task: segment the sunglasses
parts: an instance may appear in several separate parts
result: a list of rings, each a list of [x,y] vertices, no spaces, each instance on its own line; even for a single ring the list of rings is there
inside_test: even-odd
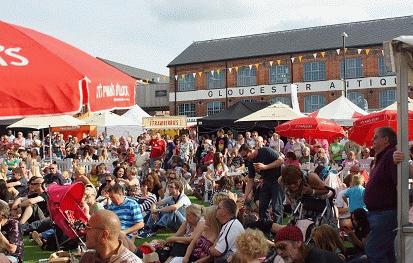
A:
[[[111,182],[113,180],[104,180],[107,182]]]
[[[30,183],[30,185],[35,186],[36,185],[40,185],[42,183]]]

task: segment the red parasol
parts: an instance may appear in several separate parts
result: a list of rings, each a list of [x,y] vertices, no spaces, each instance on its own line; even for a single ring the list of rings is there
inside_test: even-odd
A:
[[[91,111],[129,107],[134,105],[135,94],[134,89],[136,80],[100,60],[93,57],[82,51],[54,38],[30,29],[6,23],[0,21],[0,66],[1,70],[0,81],[0,119],[14,118],[39,115],[49,115],[66,113],[70,114],[78,112],[84,104],[88,104]]]
[[[372,146],[372,139],[376,128],[386,126],[390,126],[397,132],[397,110],[384,110],[379,112],[369,114],[358,119],[354,123],[352,127],[349,132],[349,139],[361,145]],[[409,110],[409,140],[413,140],[413,112]]]
[[[312,139],[325,139],[330,140],[336,137],[341,137],[344,135],[344,131],[342,127],[335,123],[329,120],[320,118],[310,117],[303,117],[301,118],[295,119],[284,123],[276,127],[276,132],[282,136],[299,138]]]

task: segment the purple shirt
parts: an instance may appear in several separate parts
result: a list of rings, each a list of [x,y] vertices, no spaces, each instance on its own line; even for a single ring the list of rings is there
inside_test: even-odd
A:
[[[14,254],[10,254],[7,250],[5,253],[7,255],[13,256],[17,258],[20,262],[22,262],[24,257],[24,249],[23,236],[23,232],[19,222],[17,220],[13,219],[9,219],[5,225],[1,229],[2,234],[3,234],[10,243],[15,245],[18,247],[17,248]]]
[[[393,160],[393,154],[396,149],[396,145],[390,145],[377,155],[377,161],[370,175],[369,180],[365,188],[364,201],[369,212],[370,211],[381,211],[392,210],[397,209],[397,166]]]

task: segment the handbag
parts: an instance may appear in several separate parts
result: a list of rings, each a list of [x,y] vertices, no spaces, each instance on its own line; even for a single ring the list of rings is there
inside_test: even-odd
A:
[[[186,253],[187,249],[189,245],[190,244],[185,244],[174,242],[171,252],[171,256],[172,255],[175,257],[184,257]]]

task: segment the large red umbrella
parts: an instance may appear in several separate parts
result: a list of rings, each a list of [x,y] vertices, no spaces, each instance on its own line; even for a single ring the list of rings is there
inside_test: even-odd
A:
[[[336,137],[341,137],[344,135],[344,131],[342,127],[335,123],[329,120],[320,118],[310,117],[303,117],[301,118],[295,119],[284,123],[276,127],[276,132],[282,136],[299,138],[312,139],[325,139],[330,140]]]
[[[109,109],[133,107],[135,96],[134,87],[136,80],[100,60],[74,47],[54,38],[30,29],[6,23],[0,21],[0,66],[1,70],[0,79],[0,119],[40,115],[49,115],[66,113],[70,114],[78,112],[84,104],[89,104],[90,111],[97,111]]]
[[[372,137],[373,139],[375,129],[379,127],[388,126],[392,127],[397,132],[397,110],[384,110],[379,112],[374,113],[361,117],[355,121],[352,127],[349,132],[349,139],[361,145],[372,146]],[[413,140],[413,111],[409,111],[409,140]]]

